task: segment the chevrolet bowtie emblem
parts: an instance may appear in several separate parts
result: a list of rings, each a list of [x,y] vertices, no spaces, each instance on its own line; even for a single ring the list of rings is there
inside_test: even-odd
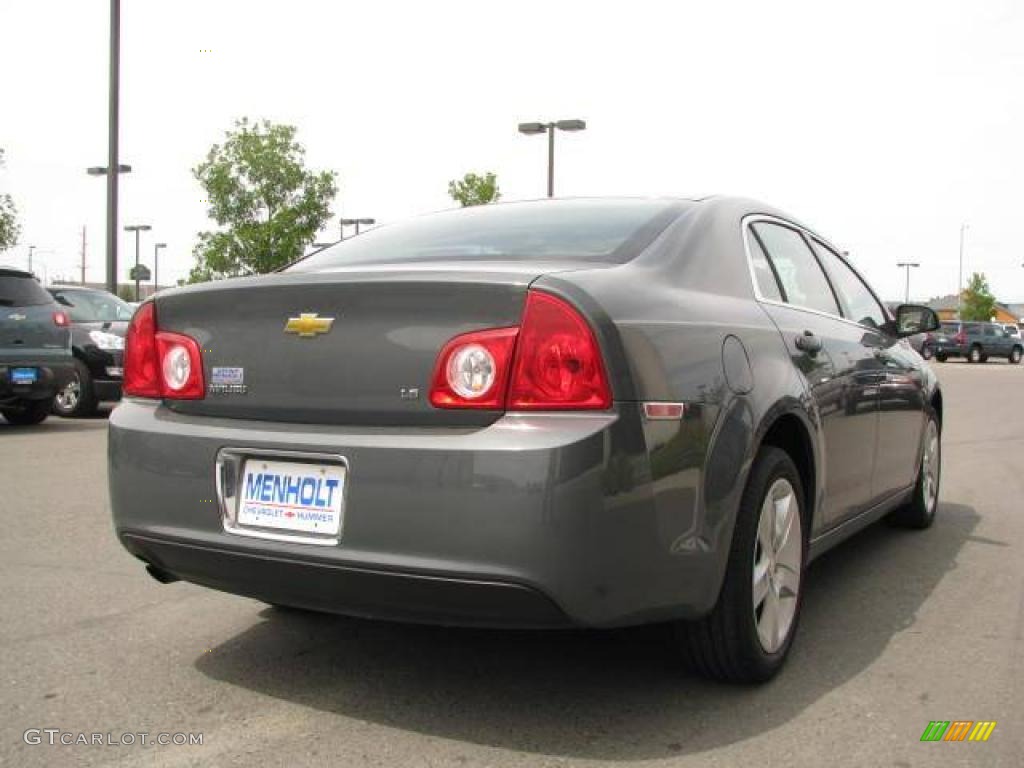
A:
[[[284,330],[287,333],[292,333],[296,334],[301,338],[314,338],[315,336],[329,332],[335,319],[333,318],[320,318],[317,313],[302,313],[297,317],[288,318]]]

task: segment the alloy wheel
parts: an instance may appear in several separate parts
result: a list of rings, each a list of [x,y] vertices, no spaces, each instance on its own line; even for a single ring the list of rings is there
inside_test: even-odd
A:
[[[72,413],[78,405],[81,395],[81,383],[79,378],[76,374],[55,396],[55,400],[58,410],[62,413]]]
[[[926,430],[923,456],[922,461],[922,499],[925,511],[929,515],[933,514],[937,500],[940,466],[940,445],[937,425],[934,420],[930,420]]]
[[[778,478],[770,487],[762,503],[755,542],[752,584],[753,612],[759,640],[764,651],[770,654],[778,651],[786,641],[794,621],[799,594],[803,551],[800,509],[794,489],[786,478]]]

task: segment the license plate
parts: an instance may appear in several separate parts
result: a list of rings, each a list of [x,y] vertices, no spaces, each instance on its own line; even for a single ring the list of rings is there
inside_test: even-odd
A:
[[[276,529],[283,531],[338,537],[341,530],[346,473],[344,465],[288,462],[250,458],[245,461],[238,501],[236,523],[241,526]]]
[[[13,368],[10,375],[12,384],[31,384],[36,382],[38,378],[38,370],[35,368]]]

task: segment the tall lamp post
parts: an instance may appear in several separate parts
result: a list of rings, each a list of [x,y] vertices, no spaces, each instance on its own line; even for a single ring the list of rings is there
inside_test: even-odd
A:
[[[95,166],[87,168],[87,173],[92,176],[106,176],[108,183],[107,230],[107,262],[106,279],[107,291],[116,294],[117,282],[117,236],[116,232],[117,216],[117,180],[118,174],[132,172],[132,167],[127,164],[117,164],[117,174],[109,173],[109,166]],[[116,129],[111,134],[112,149],[111,156],[116,158],[117,150],[117,142]],[[111,119],[116,122],[116,104],[113,108]],[[116,95],[112,89],[111,100],[116,103]],[[112,73],[112,78],[117,78]]]
[[[547,133],[548,137],[548,159],[547,194],[549,198],[554,196],[554,144],[555,130],[570,131],[581,131],[586,129],[586,121],[579,119],[569,119],[550,122],[534,122],[520,123],[518,127],[519,132],[528,135],[537,135]]]
[[[960,229],[959,267],[958,278],[957,309],[957,320],[961,319],[961,311],[963,287],[962,279],[963,277],[963,264],[964,244],[965,232],[969,225],[963,222]]]
[[[909,291],[910,269],[919,267],[921,265],[916,262],[898,262],[897,267],[905,269],[906,274],[905,293],[905,303],[909,303]]]
[[[33,272],[33,254],[36,248],[37,247],[33,245],[29,245],[28,260],[28,271],[31,275]]]
[[[140,293],[140,283],[138,270],[139,260],[140,232],[145,231],[149,231],[152,229],[151,225],[139,224],[135,225],[126,225],[123,230],[135,233],[135,301],[138,302]]]
[[[166,248],[167,243],[156,243],[154,246],[154,259],[153,282],[154,293],[159,290],[158,273],[158,263],[159,251],[164,248]]]
[[[370,226],[376,223],[375,218],[342,218],[340,221],[340,239],[344,240],[344,226],[355,226],[355,234],[358,235],[360,230],[360,225],[366,226]]]

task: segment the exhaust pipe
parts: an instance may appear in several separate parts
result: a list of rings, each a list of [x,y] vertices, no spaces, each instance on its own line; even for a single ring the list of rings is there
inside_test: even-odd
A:
[[[169,584],[180,580],[178,577],[163,570],[151,564],[146,564],[146,572],[155,580],[162,584]]]

